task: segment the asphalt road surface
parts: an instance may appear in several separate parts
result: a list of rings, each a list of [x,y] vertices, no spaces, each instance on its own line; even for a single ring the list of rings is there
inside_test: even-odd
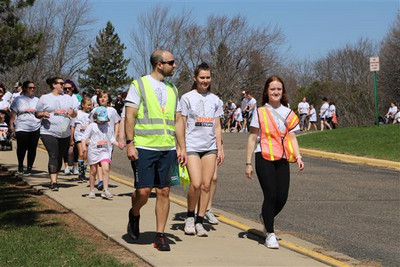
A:
[[[276,218],[275,225],[278,230],[291,233],[303,239],[335,251],[340,252],[367,263],[371,261],[380,263],[384,266],[400,266],[400,172],[381,168],[343,163],[338,161],[308,157],[304,157],[306,167],[303,172],[298,172],[295,164],[291,164],[291,184],[288,202],[281,213]],[[244,175],[247,134],[243,133],[227,133],[223,135],[226,161],[218,170],[218,186],[213,205],[217,208],[229,212],[257,221],[263,199],[261,190],[256,176],[251,180],[246,179]],[[132,176],[132,171],[129,162],[126,157],[126,152],[115,149],[113,156],[112,169],[120,173]],[[181,186],[173,187],[172,192],[185,197],[186,193]]]

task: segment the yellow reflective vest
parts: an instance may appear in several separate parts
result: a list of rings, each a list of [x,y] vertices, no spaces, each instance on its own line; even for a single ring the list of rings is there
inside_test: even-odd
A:
[[[175,147],[175,123],[176,107],[178,99],[178,93],[176,87],[170,83],[166,81],[167,89],[167,99],[165,107],[161,107],[159,102],[149,81],[144,76],[132,82],[141,98],[141,102],[136,119],[135,128],[135,134],[134,138],[136,146],[140,146],[160,150],[168,150]]]
[[[289,114],[285,120],[286,127],[284,132],[279,131],[274,119],[271,111],[264,107],[260,107],[258,110],[258,115],[261,133],[260,140],[261,152],[264,159],[270,161],[275,161],[285,157],[288,162],[296,162],[292,141],[288,133],[288,132],[296,127],[299,123],[299,119],[296,114],[292,111],[289,112]]]

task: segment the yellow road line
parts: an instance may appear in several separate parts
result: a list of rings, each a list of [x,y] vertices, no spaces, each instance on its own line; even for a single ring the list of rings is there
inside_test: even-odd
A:
[[[280,239],[279,243],[284,247],[310,257],[327,264],[332,266],[343,267],[351,267],[351,265],[342,262],[333,258],[311,250],[300,246],[294,243]],[[241,230],[245,231],[249,231],[253,228],[234,220],[228,218],[222,215],[218,214],[218,219],[222,222],[235,227]],[[134,183],[110,174],[110,178],[122,184],[132,187],[134,187]],[[179,206],[187,207],[187,203],[177,198],[170,196],[170,200],[176,204],[181,205]],[[263,237],[263,233],[260,231],[251,231],[254,234]],[[46,150],[38,147],[39,150],[46,152]]]

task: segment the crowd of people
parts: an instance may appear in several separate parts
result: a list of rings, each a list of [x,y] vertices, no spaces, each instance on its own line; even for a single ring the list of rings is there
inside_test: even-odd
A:
[[[132,205],[128,213],[127,233],[134,240],[140,239],[140,210],[147,202],[153,187],[157,195],[156,208],[156,235],[154,245],[159,251],[169,251],[170,247],[165,236],[165,231],[169,210],[169,196],[172,177],[181,176],[177,170],[187,168],[190,184],[187,191],[187,212],[184,227],[185,234],[206,237],[209,233],[202,225],[206,221],[211,224],[218,224],[218,220],[212,212],[212,203],[217,184],[217,167],[224,163],[223,132],[249,132],[244,172],[247,178],[251,179],[255,170],[264,196],[260,217],[264,225],[265,247],[279,249],[279,240],[274,233],[274,219],[284,207],[289,194],[290,174],[289,163],[297,163],[299,171],[305,168],[295,135],[295,131],[317,130],[317,113],[313,104],[308,104],[305,96],[298,105],[297,113],[290,109],[283,80],[275,75],[267,79],[262,95],[260,107],[250,91],[243,91],[241,99],[236,103],[230,100],[224,105],[219,94],[214,94],[212,90],[212,70],[207,63],[200,64],[194,69],[192,89],[180,98],[177,87],[165,79],[174,74],[176,66],[173,54],[166,50],[155,50],[150,57],[152,72],[132,82],[128,91],[117,95],[116,101],[112,104],[112,97],[107,91],[97,87],[92,98],[79,91],[73,81],[57,77],[46,79],[50,91],[39,98],[35,96],[36,86],[33,81],[26,81],[22,84],[15,84],[15,93],[6,92],[4,85],[0,83],[0,130],[15,138],[17,143],[18,174],[32,174],[39,137],[48,152],[49,190],[59,191],[58,176],[65,161],[64,174],[76,174],[78,182],[89,181],[88,199],[96,199],[95,188],[101,191],[101,197],[108,200],[114,198],[109,189],[109,176],[114,148],[125,149],[133,171],[135,190],[132,194]],[[320,129],[334,129],[337,124],[337,110],[334,102],[324,97],[319,113],[321,122]],[[394,121],[400,119],[397,107],[393,103],[386,116]],[[89,179],[85,175],[88,165],[90,169]],[[251,162],[255,154],[255,168]],[[26,152],[28,162],[24,166]],[[6,125],[6,115],[10,118]]]

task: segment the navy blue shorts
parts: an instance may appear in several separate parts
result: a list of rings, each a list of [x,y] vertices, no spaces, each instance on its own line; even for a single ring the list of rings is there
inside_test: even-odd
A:
[[[137,148],[139,158],[135,161],[131,161],[131,165],[134,173],[135,183],[135,188],[148,188],[159,187],[157,188],[169,187],[171,182],[172,167],[177,161],[177,157],[176,150],[162,151],[147,150],[145,149]]]

